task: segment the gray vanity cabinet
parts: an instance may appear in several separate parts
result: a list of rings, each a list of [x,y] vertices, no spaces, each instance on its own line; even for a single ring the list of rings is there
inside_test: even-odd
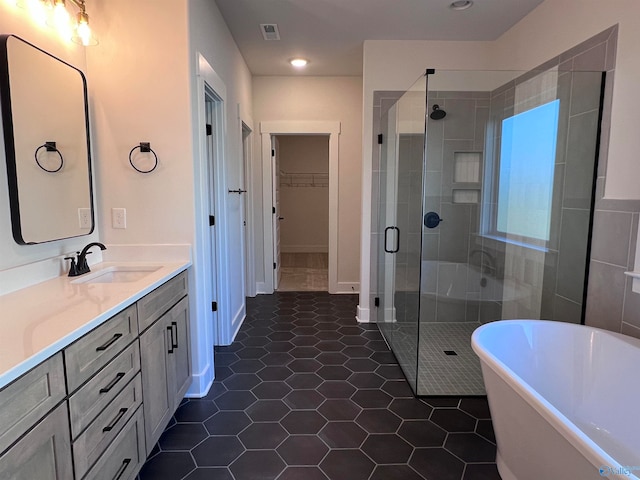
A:
[[[6,452],[0,458],[0,480],[68,480],[73,478],[73,474],[67,404],[63,402]]]
[[[191,375],[189,345],[189,318],[188,297],[184,296],[140,335],[140,346],[143,394],[144,398],[144,416],[147,447],[150,451],[157,442],[190,385]],[[175,292],[168,284],[162,291],[150,293],[146,298],[155,295],[166,295],[167,291]],[[180,276],[168,283],[184,281]],[[140,316],[140,326],[144,325],[144,317]],[[154,303],[163,303],[159,299]]]
[[[182,272],[49,358],[15,381],[0,389],[0,480],[133,480],[179,405],[191,382],[189,315],[186,272]]]

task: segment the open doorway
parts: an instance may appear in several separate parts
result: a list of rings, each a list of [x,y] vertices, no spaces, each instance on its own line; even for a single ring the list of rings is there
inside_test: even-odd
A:
[[[280,274],[277,291],[328,291],[329,214],[329,135],[276,135],[274,141],[277,153],[277,173],[274,178],[277,183],[279,241],[275,244],[279,246]]]
[[[275,167],[278,162],[277,152],[274,146],[274,139],[283,136],[320,136],[328,139],[328,205],[329,210],[328,231],[328,293],[338,293],[337,273],[338,265],[338,178],[340,122],[324,121],[270,121],[260,123],[262,163],[263,223],[265,227],[263,247],[264,271],[264,284],[260,286],[260,293],[273,293],[277,288],[277,284],[280,277],[280,262],[277,257],[280,250],[277,246],[280,227],[279,217],[283,216],[279,211],[278,192],[279,182],[275,180],[281,169]]]

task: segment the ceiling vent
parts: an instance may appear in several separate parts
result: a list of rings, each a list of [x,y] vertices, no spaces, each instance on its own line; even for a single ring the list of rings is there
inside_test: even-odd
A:
[[[277,24],[260,24],[260,26],[263,38],[268,41],[276,40],[280,40],[279,30]]]

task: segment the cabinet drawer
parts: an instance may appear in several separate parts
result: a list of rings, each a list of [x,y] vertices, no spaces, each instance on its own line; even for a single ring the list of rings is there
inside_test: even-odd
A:
[[[135,414],[120,432],[111,444],[83,480],[133,480],[142,466],[146,458],[146,452],[144,440],[144,423],[143,419],[142,408],[139,408]]]
[[[63,402],[11,448],[0,457],[0,480],[68,480],[73,479],[73,473],[68,423],[67,404]]]
[[[64,374],[62,358],[62,354],[58,353],[33,369],[0,391],[0,453],[7,448],[58,404],[66,395],[64,383]]]
[[[100,457],[126,423],[134,414],[142,402],[142,395],[141,378],[139,373],[122,391],[116,398],[96,419],[73,444],[75,470],[77,478],[82,478],[89,469]]]
[[[110,404],[119,393],[134,377],[140,369],[140,355],[139,344],[136,340],[105,367],[69,398],[69,403],[72,439],[75,439],[96,417],[105,407]]]
[[[68,389],[70,393],[74,391],[87,380],[104,366],[136,338],[137,334],[137,316],[136,307],[132,305],[75,342],[64,350]]]
[[[138,301],[137,305],[140,333],[149,327],[153,322],[159,318],[188,293],[187,272],[185,271],[175,277],[153,291]]]

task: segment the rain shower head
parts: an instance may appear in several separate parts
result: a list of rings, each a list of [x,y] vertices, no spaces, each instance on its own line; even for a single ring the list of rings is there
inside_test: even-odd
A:
[[[446,111],[442,110],[438,104],[434,104],[432,108],[432,113],[430,114],[430,118],[434,120],[438,120],[443,119],[446,115]]]

